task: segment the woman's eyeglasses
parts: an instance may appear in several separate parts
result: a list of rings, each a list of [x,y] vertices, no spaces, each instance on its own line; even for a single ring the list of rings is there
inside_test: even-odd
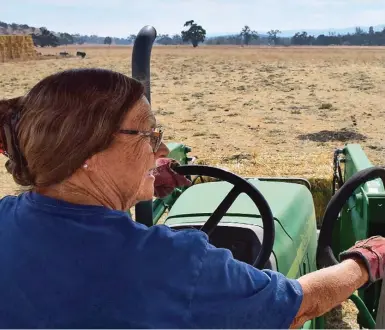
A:
[[[162,142],[163,135],[163,131],[161,128],[157,128],[152,131],[148,131],[130,130],[122,129],[118,131],[119,133],[133,135],[139,135],[147,137],[150,137],[150,142],[154,153],[157,152]]]

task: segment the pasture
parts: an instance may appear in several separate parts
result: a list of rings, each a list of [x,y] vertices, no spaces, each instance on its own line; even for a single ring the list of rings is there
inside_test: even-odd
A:
[[[152,64],[152,104],[158,120],[164,127],[166,141],[182,141],[190,146],[200,162],[228,168],[242,175],[269,176],[300,176],[309,179],[312,184],[319,218],[329,197],[332,172],[332,158],[334,149],[348,142],[362,143],[372,162],[381,164],[385,154],[382,123],[385,116],[384,102],[385,88],[385,48],[315,47],[270,47],[203,46],[196,48],[181,46],[160,46],[153,49]],[[102,45],[78,48],[74,46],[38,50],[46,55],[57,55],[65,50],[74,56],[78,50],[87,52],[85,60],[78,57],[57,58],[22,62],[11,62],[0,64],[0,97],[9,97],[23,94],[40,79],[59,70],[80,67],[100,67],[116,70],[130,75],[131,47]],[[6,175],[3,180],[1,194],[9,193],[13,186]]]
[[[373,164],[383,164],[385,156],[384,128],[385,110],[385,48],[351,47],[283,47],[271,48],[267,47],[203,46],[196,48],[181,46],[155,46],[152,53],[152,104],[159,123],[164,127],[166,141],[181,141],[193,148],[192,155],[197,156],[199,162],[227,168],[241,175],[254,176],[299,176],[309,179],[315,187],[315,197],[319,191],[329,193],[331,186],[333,150],[347,143],[361,143]],[[131,47],[90,46],[79,48],[73,47],[38,50],[47,55],[54,55],[65,50],[75,55],[77,50],[88,53],[85,59],[76,57],[0,63],[0,97],[20,96],[42,78],[59,70],[80,67],[101,67],[115,70],[131,75]],[[2,165],[0,169],[0,196],[14,193],[16,186]],[[354,322],[354,315],[345,317],[346,312],[351,313],[351,304],[346,303],[341,315],[332,315],[337,328],[351,327]],[[324,200],[318,203],[320,214]],[[1,166],[6,159],[1,156]]]

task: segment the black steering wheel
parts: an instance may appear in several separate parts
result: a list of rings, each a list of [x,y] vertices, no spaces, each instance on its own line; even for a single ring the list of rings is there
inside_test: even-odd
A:
[[[339,214],[343,207],[355,190],[359,188],[362,184],[375,179],[380,178],[385,186],[385,168],[381,167],[372,167],[360,171],[351,176],[334,195],[329,202],[325,211],[322,221],[318,242],[316,259],[318,268],[328,267],[339,263],[332,250],[332,238],[333,228]]]
[[[173,169],[178,173],[185,176],[194,175],[207,176],[231,183],[234,186],[206,222],[200,229],[209,236],[215,229],[220,221],[239,195],[243,193],[247,194],[251,199],[259,210],[262,220],[264,233],[261,245],[261,249],[257,257],[253,263],[253,266],[262,270],[269,259],[272,252],[275,236],[274,218],[270,208],[266,200],[256,187],[255,187],[246,180],[235,174],[225,170],[213,167],[201,165],[181,165]]]

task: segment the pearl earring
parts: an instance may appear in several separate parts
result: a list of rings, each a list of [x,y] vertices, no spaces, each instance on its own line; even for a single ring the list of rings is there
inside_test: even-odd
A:
[[[83,167],[84,168],[88,168],[88,164],[84,164]]]

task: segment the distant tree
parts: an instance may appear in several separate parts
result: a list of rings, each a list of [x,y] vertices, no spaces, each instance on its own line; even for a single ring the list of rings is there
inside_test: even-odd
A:
[[[274,45],[277,45],[279,42],[279,37],[278,39],[277,35],[282,33],[281,31],[276,29],[277,30],[271,30],[267,32],[268,36],[269,43],[274,43]]]
[[[368,44],[370,45],[374,45],[376,43],[376,39],[375,32],[373,26],[370,26],[368,30]]]
[[[243,29],[241,31],[240,36],[243,38],[244,44],[249,45],[250,41],[254,39],[254,40],[258,40],[259,38],[259,36],[257,32],[256,31],[252,31],[248,25],[245,25]]]
[[[104,45],[105,44],[111,45],[112,43],[112,38],[108,36],[109,37],[105,37],[104,41]]]
[[[227,39],[226,37],[225,42],[227,42],[231,44],[240,45],[242,44],[242,36],[240,35],[229,35],[231,36],[227,36]]]
[[[173,34],[172,41],[173,39],[173,44],[177,45],[179,44],[183,44],[183,40],[181,35],[177,34],[175,34],[174,36]]]
[[[202,26],[195,24],[193,19],[189,21],[185,22],[184,27],[188,27],[190,28],[186,31],[182,31],[181,33],[183,42],[191,42],[194,48],[198,46],[198,44],[204,42],[206,37],[206,31]]]
[[[66,45],[75,43],[74,42],[74,37],[71,35],[67,33],[60,33],[59,38],[59,43],[62,45]]]
[[[46,41],[46,43],[48,46],[57,47],[59,45],[59,41],[58,37],[53,34],[52,32],[47,30],[48,32],[48,33],[43,35]]]
[[[128,38],[130,40],[132,41],[130,42],[134,42],[135,41],[137,36],[135,34],[131,34]]]
[[[227,35],[212,37],[208,38],[208,39],[206,42],[207,44],[212,45],[241,45],[242,43],[242,38],[239,33],[235,35]]]
[[[72,36],[74,41],[73,43],[76,44],[80,44],[78,45],[84,44],[84,40],[82,36],[79,34],[72,34],[74,35],[70,35]]]
[[[329,32],[329,34],[327,35],[322,34],[317,36],[313,42],[314,45],[324,46],[335,45],[342,45],[343,42],[341,36],[334,33]]]
[[[4,28],[8,28],[8,24],[4,22],[0,21],[0,27]]]
[[[10,25],[13,30],[17,30],[19,27],[19,25],[15,23],[13,23]]]
[[[120,45],[128,45],[132,43],[128,38],[119,38],[118,37],[114,38],[114,40],[115,44]]]
[[[50,31],[44,27],[43,27],[41,28],[40,29],[40,34],[32,34],[33,41],[36,47],[37,46],[43,47],[50,46],[55,47],[59,45],[59,38],[56,36]]]
[[[167,34],[163,34],[165,35],[160,34],[156,39],[157,43],[161,44],[162,45],[172,45],[173,43],[173,39]]]
[[[355,34],[357,35],[361,35],[365,34],[364,30],[360,27],[356,27],[355,30]]]
[[[349,36],[350,42],[351,44],[356,45],[366,45],[370,44],[370,38],[368,34],[360,27],[356,27],[355,29],[355,33],[353,35]]]
[[[301,32],[297,32],[291,39],[291,43],[294,45],[312,45],[315,40],[314,36],[308,35],[309,34],[305,31]]]

